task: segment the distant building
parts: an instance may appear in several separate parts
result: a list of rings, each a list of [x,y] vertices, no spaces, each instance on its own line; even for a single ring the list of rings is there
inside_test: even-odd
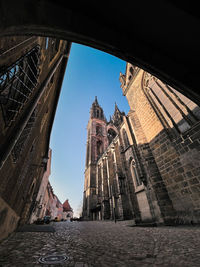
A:
[[[47,196],[48,201],[46,207],[45,215],[50,216],[53,218],[55,218],[56,214],[57,214],[56,205],[55,197],[52,186],[51,187],[50,183],[49,181],[46,189],[48,197]]]
[[[63,218],[63,206],[61,202],[60,201],[56,195],[55,197],[57,201],[56,202],[56,210],[57,208],[56,212],[55,216],[56,215],[55,217],[57,217],[59,221],[60,220]]]
[[[68,219],[73,218],[73,210],[70,205],[69,202],[68,198],[63,204],[63,219],[66,220],[70,220]]]
[[[46,211],[46,207],[49,199],[46,198],[46,192],[50,174],[51,174],[51,163],[52,151],[53,150],[49,149],[47,167],[47,169],[44,174],[42,179],[36,200],[36,202],[33,208],[33,209],[29,222],[32,223],[38,219],[38,218],[42,219],[44,216]]]

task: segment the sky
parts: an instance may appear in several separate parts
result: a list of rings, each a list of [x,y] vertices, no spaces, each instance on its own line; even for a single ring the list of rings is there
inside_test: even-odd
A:
[[[89,118],[89,114],[91,106],[96,96],[100,105],[103,109],[105,115],[108,120],[113,115],[115,103],[116,102],[120,110],[127,114],[129,110],[128,102],[122,94],[122,90],[120,87],[119,77],[120,71],[125,74],[126,62],[104,52],[85,46],[74,43],[72,45],[59,100],[53,127],[51,137],[50,146],[52,150],[52,157],[50,181],[53,188],[54,192],[62,203],[67,199],[74,211],[74,216],[79,216],[82,206],[84,183],[84,177],[86,150],[87,132],[86,128]]]

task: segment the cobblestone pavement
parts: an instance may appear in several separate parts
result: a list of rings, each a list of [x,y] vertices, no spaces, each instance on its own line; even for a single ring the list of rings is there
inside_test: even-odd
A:
[[[112,266],[116,267],[131,266],[178,266],[185,267],[200,266],[200,227],[129,227],[123,223],[103,222],[60,222],[52,224],[56,230],[54,233],[40,232],[15,232],[8,238],[0,243],[0,267],[15,266],[41,266],[73,266],[78,267],[101,266]],[[70,258],[61,264],[43,264],[39,263],[39,258],[47,255],[64,255]]]

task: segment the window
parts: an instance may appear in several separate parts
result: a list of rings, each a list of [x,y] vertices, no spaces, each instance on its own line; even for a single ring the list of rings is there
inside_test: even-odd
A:
[[[96,128],[96,135],[102,134],[102,127],[99,125],[97,125]]]
[[[160,120],[166,129],[174,129],[176,133],[180,134],[188,130],[194,124],[199,120],[195,114],[193,110],[198,108],[198,106],[171,87],[164,83],[147,73],[145,73],[143,83],[144,92]]]
[[[47,36],[46,40],[45,49],[47,50],[48,49],[48,45],[49,39]]]
[[[87,146],[86,159],[86,168],[88,166],[89,162],[89,142],[87,142]]]
[[[130,146],[127,134],[124,128],[123,131],[122,130],[124,144],[125,149],[129,147]]]
[[[119,186],[120,192],[121,194],[125,194],[126,193],[125,186],[125,182],[124,177],[120,176],[119,177]]]
[[[15,62],[14,64],[7,68],[4,72],[0,73],[0,104],[3,115],[4,122],[6,127],[10,126],[17,116],[25,104],[29,99],[33,91],[37,85],[38,78],[39,74],[39,67],[38,69],[39,62],[39,58],[40,50],[39,46],[36,46],[26,54]]]
[[[97,143],[97,157],[99,157],[103,152],[103,146],[102,141],[98,140]]]
[[[112,141],[116,136],[117,135],[115,131],[111,128],[108,130],[107,138],[108,136],[109,145]]]
[[[133,67],[130,67],[129,72],[130,70],[131,75],[133,75]]]
[[[141,185],[142,185],[142,183],[140,179],[136,168],[136,164],[134,160],[132,160],[131,163],[131,171],[133,180],[135,187],[137,187]]]

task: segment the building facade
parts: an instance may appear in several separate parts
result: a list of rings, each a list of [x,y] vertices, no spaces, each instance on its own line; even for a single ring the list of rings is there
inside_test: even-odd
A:
[[[36,203],[33,210],[29,220],[30,224],[31,223],[35,222],[37,219],[42,219],[44,216],[46,212],[46,207],[48,202],[48,198],[46,198],[46,196],[47,186],[49,181],[49,177],[51,173],[51,165],[52,151],[53,150],[49,149],[48,157],[47,168],[45,172],[44,173],[40,186],[36,199]]]
[[[136,223],[159,223],[169,224],[200,223],[200,108],[193,102],[174,89],[148,73],[128,63],[125,74],[120,73],[120,79],[122,90],[128,101],[131,110],[126,115],[118,110],[117,105],[111,121],[107,122],[103,115],[103,111],[96,100],[92,106],[87,131],[88,129],[83,207],[83,218],[88,219],[126,219],[133,218]]]
[[[43,176],[47,168],[49,145],[50,135],[66,66],[68,59],[71,44],[67,41],[57,40],[53,38],[37,37],[7,37],[1,38],[0,45],[0,185],[0,238],[4,238],[18,226],[16,225],[27,223],[37,203],[37,196]]]
[[[66,220],[71,220],[69,219],[73,218],[73,210],[70,205],[69,202],[68,198],[63,204],[63,219]]]

